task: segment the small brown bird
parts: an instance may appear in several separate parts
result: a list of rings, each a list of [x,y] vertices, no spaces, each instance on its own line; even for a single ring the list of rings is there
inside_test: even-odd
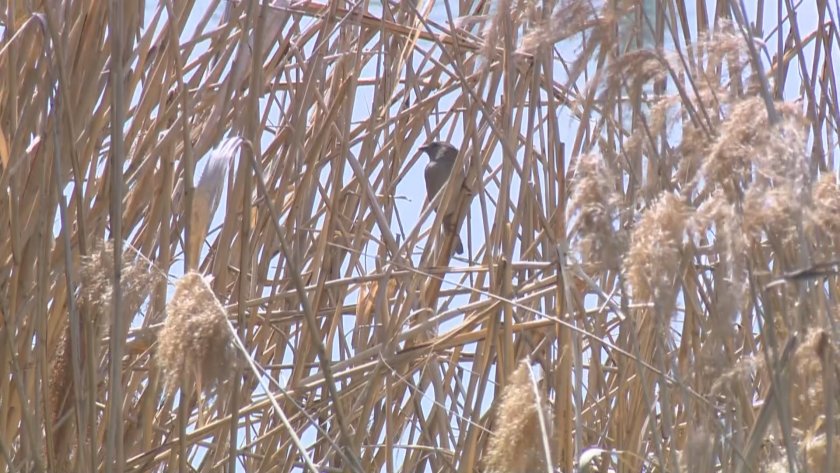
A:
[[[458,150],[450,144],[437,141],[433,141],[418,148],[429,156],[429,162],[425,168],[425,181],[427,193],[427,201],[431,202],[444,186],[451,174],[458,154]],[[460,255],[464,250],[460,236],[455,234],[455,252]]]

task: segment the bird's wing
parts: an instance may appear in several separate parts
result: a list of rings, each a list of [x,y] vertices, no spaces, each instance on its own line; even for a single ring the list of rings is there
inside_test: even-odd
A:
[[[430,161],[425,168],[425,184],[426,188],[427,202],[431,202],[435,195],[438,189],[434,189],[434,183],[435,179],[434,177],[435,171],[433,166],[434,162]]]

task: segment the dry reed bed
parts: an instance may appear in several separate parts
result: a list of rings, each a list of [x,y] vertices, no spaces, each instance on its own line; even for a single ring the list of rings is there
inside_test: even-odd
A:
[[[837,275],[840,193],[836,183],[838,11],[818,1],[816,27],[805,32],[784,7],[782,24],[768,23],[768,13],[696,2],[708,15],[690,16],[682,2],[665,2],[647,18],[637,2],[483,2],[446,5],[406,2],[375,4],[167,2],[155,5],[68,1],[7,3],[0,57],[0,222],[0,341],[0,460],[9,471],[474,471],[584,471],[827,471],[840,461],[836,419]],[[415,148],[434,135],[460,143],[468,192],[453,188],[442,197],[466,220],[469,260],[450,261],[451,234],[427,230],[442,219],[426,209],[419,224],[403,217],[402,196],[416,190],[407,175],[424,164]],[[231,134],[225,157],[200,181],[210,151]],[[747,23],[768,42],[745,40]],[[189,14],[198,19],[196,31],[185,31]],[[524,359],[543,368],[539,380]],[[222,216],[209,223],[218,203]]]

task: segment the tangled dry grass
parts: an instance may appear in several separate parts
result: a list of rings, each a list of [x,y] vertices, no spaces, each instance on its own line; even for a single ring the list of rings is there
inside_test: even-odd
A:
[[[781,15],[745,2],[550,1],[341,3],[308,1],[127,3],[64,1],[7,2],[0,14],[0,344],[0,461],[7,471],[79,472],[204,471],[484,471],[689,472],[830,471],[840,462],[838,411],[840,192],[838,185],[837,6],[824,2],[779,2]],[[433,138],[457,143],[466,179],[440,196],[457,216],[469,258],[449,259],[453,236],[422,198],[420,145]]]

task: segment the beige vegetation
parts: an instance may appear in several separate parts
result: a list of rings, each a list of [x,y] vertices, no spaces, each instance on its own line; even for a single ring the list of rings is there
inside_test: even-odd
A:
[[[346,2],[100,2],[4,1],[0,23],[0,470],[17,472],[294,471],[830,472],[840,465],[838,346],[840,342],[840,189],[838,185],[837,2],[640,1]],[[460,144],[466,182],[439,195],[456,213],[469,258],[449,259],[454,234],[422,200],[419,146],[432,138]],[[689,2],[708,15],[687,12]]]

